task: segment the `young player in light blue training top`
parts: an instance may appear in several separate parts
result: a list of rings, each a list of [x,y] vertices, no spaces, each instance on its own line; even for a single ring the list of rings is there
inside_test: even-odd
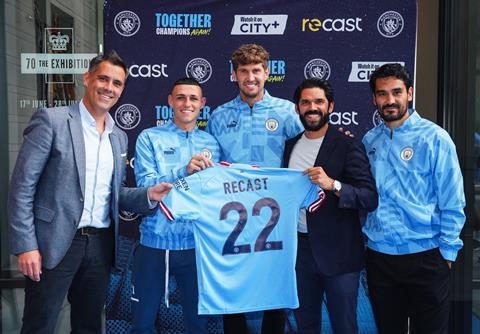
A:
[[[140,227],[140,245],[135,254],[133,273],[133,285],[132,306],[133,312],[132,333],[153,333],[158,308],[164,294],[168,306],[168,280],[169,272],[174,274],[180,290],[186,333],[192,334],[207,333],[206,319],[197,315],[198,288],[197,283],[192,222],[169,223],[163,214],[158,209],[154,215],[144,217]],[[139,135],[136,145],[135,173],[137,185],[148,186],[162,181],[171,182],[211,166],[219,159],[220,151],[217,142],[212,136],[196,127],[196,122],[199,111],[205,104],[205,99],[202,95],[202,89],[198,82],[192,79],[187,78],[176,81],[168,98],[170,105],[173,109],[173,120],[163,126],[146,129]]]

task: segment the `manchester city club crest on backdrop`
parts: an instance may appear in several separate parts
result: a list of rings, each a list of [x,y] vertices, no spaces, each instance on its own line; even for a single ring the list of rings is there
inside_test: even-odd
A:
[[[140,27],[140,20],[139,16],[135,13],[131,11],[126,10],[120,12],[115,16],[114,23],[115,30],[122,36],[129,37],[135,35],[138,31]]]
[[[212,67],[210,63],[206,59],[202,58],[194,58],[187,63],[186,70],[186,74],[188,77],[196,79],[200,84],[204,83],[209,80],[212,74]]]
[[[304,69],[304,74],[305,78],[317,78],[326,80],[330,77],[331,71],[331,70],[330,66],[328,62],[322,59],[318,58],[310,60],[305,66]]]
[[[121,128],[125,130],[129,130],[135,128],[139,124],[141,117],[140,111],[135,105],[131,104],[123,104],[116,110],[115,115],[115,121],[117,125]]]

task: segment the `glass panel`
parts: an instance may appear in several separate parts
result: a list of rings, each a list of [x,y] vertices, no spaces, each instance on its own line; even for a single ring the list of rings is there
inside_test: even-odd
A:
[[[478,18],[480,14],[480,6],[475,6],[476,14],[475,37],[476,45],[471,46],[476,50],[476,58],[475,79],[476,83],[475,90],[475,157],[476,161],[474,182],[475,204],[475,212],[473,234],[473,258],[472,285],[473,289],[472,294],[472,315],[473,319],[472,328],[472,333],[480,333],[480,21]]]
[[[68,105],[77,102],[83,94],[83,82],[82,75],[88,66],[88,61],[99,52],[99,46],[103,41],[103,0],[2,0],[0,5],[0,73],[2,80],[0,87],[0,134],[2,142],[6,142],[0,158],[0,176],[4,193],[7,187],[2,184],[7,183],[12,172],[20,146],[23,140],[22,134],[36,108]],[[0,333],[18,333],[21,325],[24,297],[23,289],[10,289],[0,286],[1,296],[1,320]],[[11,278],[21,282],[23,278],[17,267],[16,258],[9,254],[5,203],[6,193],[0,204],[0,262],[1,278]],[[69,305],[65,303],[58,321],[56,333],[69,333]]]
[[[9,158],[8,173],[11,175],[22,139],[22,133],[36,108],[74,104],[83,94],[82,74],[88,66],[89,57],[83,54],[94,55],[98,50],[97,18],[98,14],[96,0],[84,1],[65,0],[59,1],[37,0],[5,0],[5,28],[6,36],[5,45],[7,76],[7,98],[8,120],[8,146]],[[16,269],[15,259],[10,258],[7,249],[2,249],[2,270]],[[1,225],[1,232],[5,236],[5,224]]]

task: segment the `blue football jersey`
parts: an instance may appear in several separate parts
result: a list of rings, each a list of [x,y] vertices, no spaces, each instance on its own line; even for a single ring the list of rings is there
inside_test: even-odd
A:
[[[221,160],[233,163],[240,163],[257,165],[263,167],[281,167],[284,149],[285,141],[295,136],[303,131],[303,127],[292,102],[271,96],[265,89],[263,99],[257,102],[251,107],[238,96],[234,99],[216,108],[211,115],[205,130],[216,138],[221,148]]]
[[[173,188],[160,204],[161,209],[171,221],[177,218],[194,221],[194,231],[198,278],[199,297],[198,314],[220,314],[241,313],[262,310],[298,307],[295,268],[297,241],[296,229],[300,208],[306,208],[312,213],[323,203],[325,193],[315,185],[300,170],[273,168],[262,169],[240,164],[226,166],[218,164],[200,172],[176,181]]]

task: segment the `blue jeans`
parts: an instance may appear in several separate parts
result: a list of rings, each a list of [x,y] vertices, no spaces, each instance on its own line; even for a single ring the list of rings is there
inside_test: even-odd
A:
[[[327,303],[327,308],[333,331],[337,334],[354,334],[358,333],[356,314],[359,282],[359,272],[355,272],[331,276],[325,276],[318,272],[315,260],[311,251],[308,239],[299,238],[296,267],[297,285],[300,307],[295,311],[295,315],[298,327],[298,334],[316,334],[320,333],[321,325],[321,311],[323,296],[326,295]]]
[[[106,229],[98,234],[92,235],[75,235],[71,245],[61,262],[53,269],[42,268],[42,274],[38,283],[26,278],[24,315],[21,333],[50,334],[54,332],[58,316],[66,295],[71,305],[70,320],[73,334],[96,334],[101,333],[102,311],[104,307],[114,248],[113,234],[111,229]]]
[[[164,301],[165,285],[165,250],[152,248],[140,245],[135,252],[132,283],[133,287],[132,300],[132,311],[133,317],[131,334],[147,334],[156,333],[155,323],[160,303]],[[198,292],[197,275],[195,259],[195,249],[188,250],[171,250],[169,253],[169,273],[175,276],[180,292],[180,303],[182,306],[184,318],[185,333],[192,334],[207,334],[207,316],[198,316]]]

